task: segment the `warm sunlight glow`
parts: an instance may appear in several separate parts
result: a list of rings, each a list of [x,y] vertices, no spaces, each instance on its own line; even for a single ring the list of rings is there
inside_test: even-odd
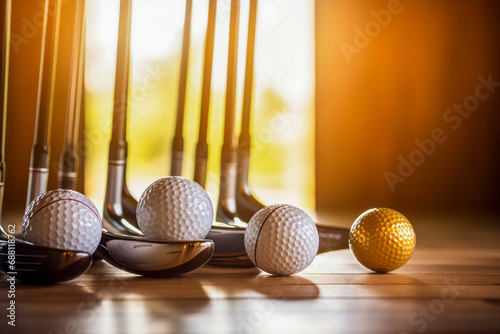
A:
[[[266,203],[289,203],[301,206],[313,214],[314,205],[314,3],[307,0],[274,0],[259,2],[257,25],[253,111],[253,145],[250,181],[257,195]],[[128,130],[129,158],[128,183],[136,198],[155,179],[168,175],[171,140],[173,136],[177,96],[185,1],[162,0],[133,1],[131,95]],[[103,202],[113,96],[118,24],[119,0],[88,0],[87,5],[87,59],[86,76],[87,98],[87,126],[92,143],[86,163],[87,172],[94,176],[86,184],[88,196],[98,203]],[[211,102],[211,114],[209,134],[209,194],[216,201],[225,96],[230,0],[218,0]],[[208,10],[208,0],[193,1],[193,12],[184,134],[185,159],[183,176],[192,177],[195,145],[198,139],[198,129],[204,47]],[[241,0],[237,110],[241,112],[244,74],[249,0]],[[157,86],[146,90],[143,83],[153,75],[157,80]],[[268,134],[278,120],[283,120],[285,126]],[[237,134],[241,117],[237,117]]]

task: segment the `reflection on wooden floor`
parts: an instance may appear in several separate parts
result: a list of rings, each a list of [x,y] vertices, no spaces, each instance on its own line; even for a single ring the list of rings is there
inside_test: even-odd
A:
[[[94,264],[90,271],[81,277],[65,284],[45,286],[33,286],[17,283],[16,299],[17,313],[16,331],[20,333],[253,333],[261,332],[285,333],[353,333],[428,333],[457,332],[492,333],[500,331],[500,238],[499,217],[455,217],[433,216],[413,218],[417,236],[417,248],[413,257],[406,266],[390,274],[371,274],[355,263],[348,249],[319,255],[308,269],[299,275],[287,277],[274,277],[261,273],[256,269],[231,269],[206,266],[186,275],[170,279],[148,279],[121,272],[103,262]],[[12,333],[3,316],[0,325],[3,333]],[[1,279],[0,288],[5,292],[7,287],[5,274]],[[5,311],[6,298],[1,297],[0,308]],[[322,221],[335,221],[335,218],[323,217]]]

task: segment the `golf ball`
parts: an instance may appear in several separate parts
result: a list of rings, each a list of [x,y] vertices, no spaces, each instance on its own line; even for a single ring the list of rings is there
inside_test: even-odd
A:
[[[173,240],[188,240],[204,238],[210,230],[214,216],[214,210],[209,196],[203,188],[195,182],[183,177],[175,176],[169,176],[158,180],[151,184],[143,193],[138,203],[137,210],[137,219],[139,227],[145,236],[156,239]]]
[[[43,246],[61,249],[94,253],[100,242],[102,230],[102,221],[99,212],[93,203],[83,195],[73,190],[61,189],[46,192],[39,196],[29,204],[23,217],[22,226],[23,238],[27,241]]]
[[[253,263],[260,269],[268,273],[276,275],[289,275],[297,273],[308,267],[315,257],[317,253],[319,245],[319,238],[317,229],[312,219],[303,211],[291,205],[270,205],[257,212],[250,220],[246,229],[244,239],[246,252]]]
[[[397,211],[386,208],[375,208],[365,212],[358,217],[350,229],[349,240],[349,246],[352,254],[358,263],[362,266],[370,270],[380,272],[388,272],[399,268],[405,264],[411,257],[415,248],[416,240],[416,236],[413,227],[407,218]]]

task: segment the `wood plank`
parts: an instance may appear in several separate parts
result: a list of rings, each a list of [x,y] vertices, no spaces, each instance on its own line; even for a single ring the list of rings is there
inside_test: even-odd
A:
[[[310,267],[298,275],[279,277],[267,275],[254,268],[225,268],[206,266],[183,276],[165,279],[150,279],[123,272],[104,262],[95,263],[87,273],[72,281],[56,285],[34,286],[17,282],[16,295],[18,332],[67,333],[72,325],[82,333],[163,333],[167,332],[186,333],[233,333],[239,328],[243,332],[302,333],[312,331],[316,333],[387,333],[416,332],[423,323],[409,320],[417,312],[444,304],[443,312],[427,323],[425,333],[492,333],[500,331],[500,245],[491,248],[490,238],[484,243],[474,239],[469,247],[461,247],[463,236],[471,231],[457,229],[442,246],[432,238],[441,238],[446,229],[439,227],[440,233],[428,233],[428,242],[419,243],[412,259],[403,268],[388,274],[374,274],[357,265],[348,249],[319,255]],[[489,226],[484,233],[496,238],[496,228]],[[3,274],[0,278],[0,290],[4,291],[8,287]],[[10,333],[5,322],[0,322],[1,333]],[[6,309],[6,298],[1,298],[0,309]]]
[[[409,318],[423,307],[429,309],[433,300],[414,301],[410,300],[303,300],[286,301],[280,300],[217,300],[205,303],[197,301],[175,300],[166,300],[157,302],[123,301],[112,303],[105,303],[79,311],[73,306],[61,305],[62,313],[51,313],[52,317],[42,316],[48,312],[43,305],[33,305],[32,309],[20,308],[19,317],[29,316],[41,332],[60,332],[69,323],[73,323],[81,329],[83,333],[160,333],[168,329],[173,332],[229,333],[239,326],[247,325],[253,331],[302,333],[310,331],[313,323],[317,333],[346,332],[384,333],[389,325],[395,330],[405,330],[414,332],[422,326],[409,323]],[[481,301],[458,300],[453,303],[447,304],[439,314],[429,314],[436,319],[428,322],[426,332],[461,332],[465,328],[474,328],[477,334],[495,330],[495,321],[500,320],[498,308]],[[20,321],[17,330],[30,329],[29,323]]]

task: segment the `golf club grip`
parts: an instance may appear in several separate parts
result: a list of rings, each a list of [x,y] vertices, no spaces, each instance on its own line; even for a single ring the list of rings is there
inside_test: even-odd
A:
[[[334,250],[347,249],[349,248],[348,237],[349,239],[349,229],[345,228],[331,227],[317,225],[318,232],[319,236],[319,245],[318,254],[320,254]]]

